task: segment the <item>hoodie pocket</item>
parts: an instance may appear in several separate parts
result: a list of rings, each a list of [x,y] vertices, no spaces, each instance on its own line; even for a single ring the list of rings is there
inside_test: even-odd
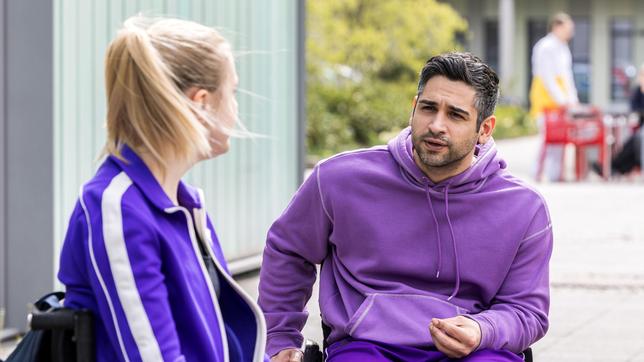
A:
[[[413,346],[426,346],[431,345],[431,337],[428,328],[432,318],[447,318],[469,313],[469,311],[444,300],[432,296],[408,294],[385,294],[376,293],[367,295],[367,297],[351,318],[345,329],[346,333],[354,338],[385,342],[386,343]]]

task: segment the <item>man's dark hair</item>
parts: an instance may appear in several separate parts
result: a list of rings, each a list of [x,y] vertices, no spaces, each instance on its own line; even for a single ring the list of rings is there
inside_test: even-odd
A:
[[[474,88],[475,94],[474,107],[476,108],[478,115],[476,124],[477,130],[485,119],[493,114],[499,95],[499,79],[494,70],[493,70],[479,58],[469,53],[464,53],[453,52],[435,56],[429,59],[421,70],[418,88],[418,96],[422,93],[429,79],[435,76],[444,76],[450,80],[455,81],[461,81]]]

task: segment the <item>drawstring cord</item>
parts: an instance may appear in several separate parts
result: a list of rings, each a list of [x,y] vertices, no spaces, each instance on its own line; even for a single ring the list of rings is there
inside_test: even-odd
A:
[[[454,255],[456,274],[456,281],[454,289],[450,296],[449,295],[448,301],[452,299],[458,292],[460,288],[460,266],[457,248],[453,228],[449,214],[449,205],[448,194],[449,184],[445,189],[444,195],[445,199],[445,212],[450,232],[451,236]]]
[[[435,214],[430,195],[429,187],[426,183],[425,188],[427,201],[432,214],[435,225],[435,228],[437,240],[437,249],[438,261],[435,278],[439,278],[442,265],[441,239],[440,235],[438,222]]]

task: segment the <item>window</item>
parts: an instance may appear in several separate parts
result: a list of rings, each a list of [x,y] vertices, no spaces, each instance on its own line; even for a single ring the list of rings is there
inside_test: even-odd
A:
[[[630,92],[631,84],[631,80],[636,76],[637,70],[633,63],[633,51],[634,29],[633,20],[626,18],[614,18],[611,22],[611,61],[610,65],[611,93],[611,99],[615,101],[624,101],[628,99]]]
[[[532,52],[535,44],[543,37],[548,34],[547,25],[547,19],[530,19],[528,22],[528,51],[527,66],[529,78],[530,80],[532,77]],[[527,83],[526,94],[529,94],[531,83],[531,81]]]
[[[576,88],[578,92],[579,101],[583,103],[588,103],[589,99],[591,66],[590,65],[590,41],[591,31],[590,22],[588,17],[572,17],[575,24],[575,34],[570,44],[573,66],[573,76]],[[535,44],[548,33],[548,19],[534,19],[528,20],[528,37],[529,43],[528,54],[528,64],[529,74],[532,75],[532,66],[531,62],[532,56],[532,51]],[[530,85],[528,83],[528,93]]]
[[[495,19],[489,19],[484,21],[484,54],[485,62],[493,69],[499,74],[499,40],[498,21]]]
[[[588,17],[572,17],[575,24],[575,34],[570,44],[571,54],[572,52],[573,72],[575,85],[578,92],[578,98],[581,103],[589,103],[589,94],[591,82],[590,45],[591,27]]]

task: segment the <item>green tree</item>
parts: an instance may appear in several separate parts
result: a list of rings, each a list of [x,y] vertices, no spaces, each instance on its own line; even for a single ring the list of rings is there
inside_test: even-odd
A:
[[[332,1],[308,0],[307,5],[307,119],[308,123],[307,136],[309,153],[317,158],[352,148],[368,146],[386,141],[392,134],[407,124],[418,72],[429,57],[444,52],[459,49],[458,34],[464,34],[468,25],[449,5],[433,0],[344,0]]]

